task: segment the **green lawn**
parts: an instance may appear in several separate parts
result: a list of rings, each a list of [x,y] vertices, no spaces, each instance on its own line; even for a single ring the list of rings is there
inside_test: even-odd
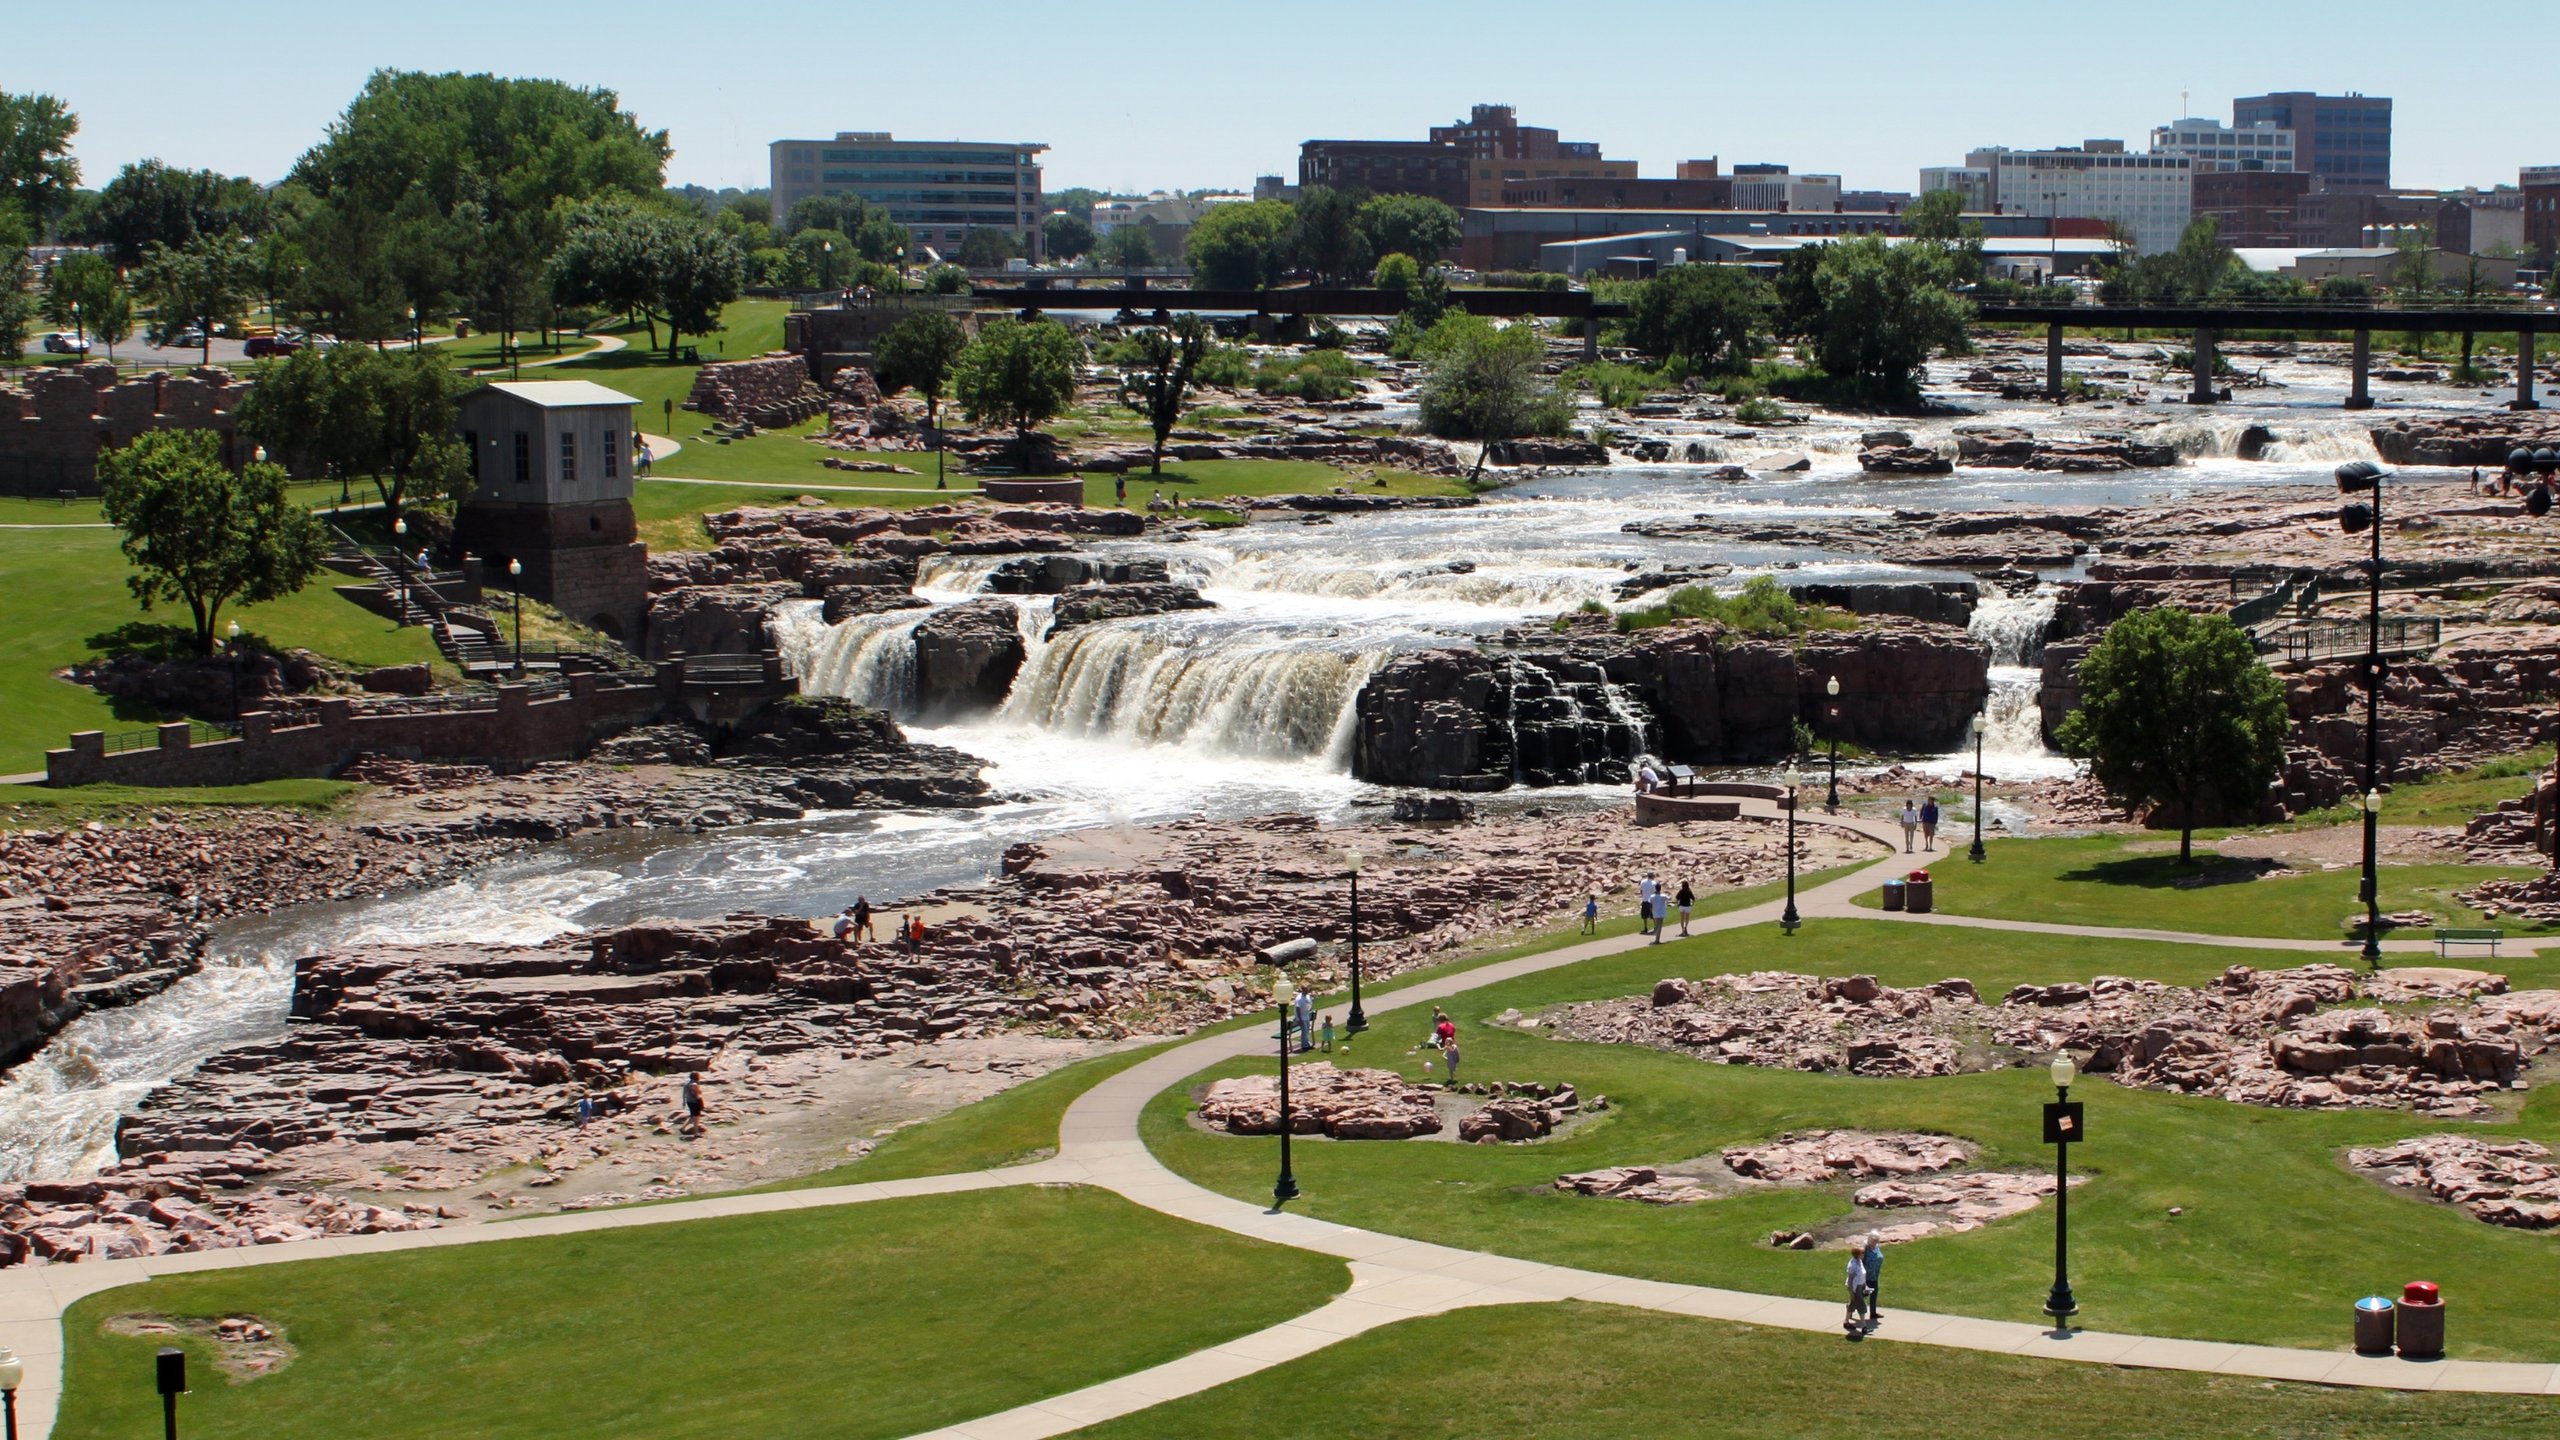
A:
[[[0,626],[0,689],[9,699],[0,709],[0,773],[42,770],[44,750],[61,747],[75,729],[137,729],[160,717],[128,708],[121,712],[99,693],[55,679],[54,671],[101,653],[93,639],[136,625],[184,624],[184,610],[143,613],[126,587],[127,565],[120,552],[118,531],[68,530],[0,530],[0,597],[7,597],[7,623]],[[362,667],[436,658],[432,641],[424,629],[402,629],[338,596],[332,586],[344,578],[327,572],[307,589],[277,602],[225,611],[222,624],[236,617],[247,636],[277,647],[303,647]]]
[[[2531,795],[2537,779],[2552,768],[2555,747],[2545,745],[2480,766],[2394,787],[2386,794],[2382,823],[2392,826],[2462,826],[2478,815],[2495,809],[2501,801]],[[2295,828],[2360,823],[2360,812],[2351,804],[2296,817]]]
[[[2048,1361],[1776,1330],[1596,1305],[1566,1303],[1473,1309],[1401,1323],[1240,1380],[1078,1432],[1079,1440],[1258,1440],[1293,1430],[1351,1440],[1565,1440],[1591,1436],[1748,1437],[1758,1440],[1942,1440],[1952,1437],[2037,1437],[2041,1440],[2411,1440],[2432,1435],[2487,1440],[2550,1434],[2551,1399],[2333,1388]]]
[[[362,787],[350,782],[320,779],[288,779],[240,785],[186,788],[148,788],[103,784],[55,789],[34,785],[0,786],[0,828],[51,828],[95,819],[118,820],[147,810],[172,807],[207,810],[249,807],[295,809],[320,814],[334,809]]]
[[[2210,873],[2224,861],[2201,839],[2192,865],[2178,864],[2175,836],[2104,834],[2048,839],[1989,839],[1984,865],[1968,864],[1959,849],[1933,864],[1935,909],[1946,913],[2091,926],[2149,928],[2224,935],[2312,939],[2343,938],[2362,918],[2358,869],[2314,870],[2180,889],[2179,882]],[[2530,869],[2451,864],[2386,864],[2379,869],[2382,911],[2427,910],[2443,925],[2471,926],[2491,923],[2451,896],[2490,878],[2530,874]],[[2497,922],[2513,933],[2550,933],[2555,928],[2508,919]],[[1881,900],[1871,891],[1855,903],[1876,908]]]
[[[65,1318],[68,1394],[56,1440],[102,1440],[158,1432],[150,1354],[162,1340],[101,1333],[110,1316],[144,1313],[191,1319],[250,1313],[279,1329],[298,1354],[282,1371],[246,1382],[229,1382],[193,1340],[182,1433],[200,1440],[401,1440],[406,1437],[536,1440],[765,1436],[891,1437],[965,1420],[1144,1368],[1319,1307],[1348,1282],[1341,1262],[1186,1224],[1091,1190],[1025,1188],[195,1274],[112,1291],[80,1301]]]
[[[1960,974],[1994,998],[2014,984],[2117,974],[2196,984],[2234,963],[2275,964],[2264,952],[1818,920],[1790,940],[1770,925],[1667,944],[1470,992],[1446,1008],[1463,1025],[1469,1079],[1567,1080],[1613,1102],[1607,1114],[1560,1139],[1526,1146],[1304,1141],[1295,1150],[1306,1213],[1365,1228],[1596,1270],[1821,1298],[1835,1293],[1835,1253],[1773,1250],[1770,1231],[1809,1228],[1851,1213],[1845,1191],[1767,1189],[1677,1208],[1560,1195],[1555,1175],[1610,1165],[1680,1161],[1792,1129],[1848,1126],[1939,1131],[1978,1141],[1986,1166],[2042,1171],[2053,1159],[2040,1141],[2039,1106],[2053,1094],[2040,1066],[1924,1080],[1888,1080],[1722,1065],[1638,1047],[1565,1042],[1477,1023],[1503,1010],[1645,992],[1660,977],[1781,968],[1822,975],[1866,972],[1905,986]],[[2449,1127],[2401,1112],[2277,1112],[2090,1081],[2074,1093],[2088,1104],[2092,1141],[2073,1150],[2074,1170],[2094,1177],[2073,1196],[2073,1274],[2090,1327],[2319,1348],[2341,1344],[2350,1300],[2419,1277],[2438,1281],[2464,1305],[2462,1356],[2560,1359],[2560,1250],[2549,1236],[2500,1229],[2352,1176],[2336,1160],[2341,1149]],[[2033,1319],[2052,1276],[2050,1209],[1982,1230],[1898,1247],[1894,1261],[1904,1305],[1998,1318]],[[1226,1194],[1267,1203],[1276,1158],[1271,1142],[1208,1134],[1188,1125],[1189,1085],[1159,1095],[1143,1121],[1147,1143],[1171,1167]],[[2540,1088],[2525,1097],[2520,1117],[2478,1129],[2560,1142],[2560,1102]],[[1359,1058],[1422,1077],[1419,1059],[1388,1039]],[[2518,962],[2519,984],[2551,984],[2555,963]],[[1195,1082],[1268,1064],[1254,1059],[1207,1072]],[[1413,1029],[1399,1018],[1382,1022],[1389,1035]]]

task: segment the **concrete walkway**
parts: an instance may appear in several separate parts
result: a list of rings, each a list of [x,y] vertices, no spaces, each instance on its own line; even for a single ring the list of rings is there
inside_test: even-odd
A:
[[[927,1433],[934,1440],[1012,1440],[1056,1435],[1212,1388],[1399,1320],[1485,1305],[1577,1300],[1826,1334],[1840,1332],[1841,1303],[1626,1277],[1410,1240],[1241,1202],[1192,1183],[1155,1160],[1139,1135],[1142,1111],[1155,1096],[1216,1063],[1265,1053],[1270,1041],[1255,1025],[1186,1042],[1099,1082],[1065,1110],[1055,1158],[999,1170],[538,1217],[514,1222],[114,1261],[0,1270],[0,1340],[27,1361],[19,1408],[27,1436],[47,1436],[61,1400],[62,1312],[83,1296],[159,1277],[306,1260],[586,1232],[1033,1184],[1089,1184],[1176,1218],[1346,1260],[1352,1287],[1318,1310],[1137,1373]],[[2560,1396],[2560,1364],[2449,1360],[2436,1362],[2104,1332],[1894,1309],[1873,1339],[2021,1356],[2330,1385]],[[1919,861],[1962,864],[1962,855],[1906,856],[1898,850],[1899,826],[1847,814],[1801,814],[1797,823],[1845,829],[1886,845],[1891,854],[1798,895],[1802,917],[1942,924],[2247,948],[2336,951],[2329,942],[2254,939],[2162,931],[2106,930],[1864,910],[1849,902]],[[1474,990],[1650,945],[1645,935],[1615,936],[1415,981],[1364,1001],[1373,1016],[1429,1005]],[[1693,936],[1775,922],[1782,900],[1692,921]],[[1751,800],[1745,814],[1777,820],[1775,805]],[[2426,942],[2386,942],[2386,949],[2428,951]]]

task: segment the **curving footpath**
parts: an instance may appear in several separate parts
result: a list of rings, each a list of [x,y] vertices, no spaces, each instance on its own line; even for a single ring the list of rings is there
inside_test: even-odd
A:
[[[1839,1332],[1839,1303],[1626,1277],[1411,1240],[1257,1206],[1198,1186],[1158,1162],[1140,1138],[1142,1110],[1156,1095],[1214,1064],[1264,1053],[1265,1036],[1249,1027],[1196,1038],[1099,1082],[1065,1110],[1056,1157],[1005,1169],[542,1217],[491,1225],[0,1271],[0,1340],[27,1361],[19,1412],[29,1437],[48,1436],[61,1400],[62,1313],[81,1297],[158,1277],[305,1260],[586,1232],[1025,1185],[1080,1184],[1105,1189],[1163,1214],[1348,1261],[1351,1288],[1315,1311],[1137,1373],[927,1433],[917,1440],[1018,1440],[1057,1435],[1221,1385],[1395,1322],[1475,1306],[1576,1300],[1827,1334]],[[2113,1333],[1895,1309],[1872,1339],[2050,1359],[2343,1386],[2560,1395],[2560,1364],[2434,1361]],[[1802,916],[1918,923],[2245,948],[2336,953],[2337,942],[2045,924],[1934,914],[1916,916],[1855,908],[1849,901],[1907,866],[1897,826],[1847,815],[1799,815],[1799,822],[1849,830],[1887,845],[1887,857],[1798,895]],[[1373,1014],[1427,1005],[1471,990],[1649,945],[1646,936],[1617,936],[1420,980],[1365,1002]],[[1692,922],[1692,936],[1776,921],[1783,903],[1774,901]],[[1781,819],[1774,803],[1746,801],[1746,815]],[[2426,941],[2385,941],[2392,952],[2427,953]]]

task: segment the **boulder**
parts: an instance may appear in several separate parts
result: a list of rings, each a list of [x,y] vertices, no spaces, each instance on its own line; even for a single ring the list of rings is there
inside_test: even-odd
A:
[[[1175,612],[1217,608],[1191,585],[1158,581],[1148,582],[1081,584],[1059,594],[1047,634],[1051,639],[1064,632],[1093,622]]]
[[[1913,475],[1946,474],[1953,472],[1955,462],[1936,450],[1921,446],[1904,445],[1865,449],[1858,454],[1858,462],[1863,472],[1874,474],[1909,474]]]
[[[427,694],[433,687],[432,670],[425,661],[407,664],[377,667],[363,672],[357,677],[358,685],[370,692],[415,696]]]
[[[1027,653],[1016,609],[1009,601],[971,601],[941,609],[915,626],[917,696],[920,707],[928,712],[991,709],[1002,703]]]
[[[1533,466],[1605,466],[1610,462],[1605,448],[1590,439],[1577,437],[1528,437],[1492,443],[1487,458],[1489,464],[1510,467]]]

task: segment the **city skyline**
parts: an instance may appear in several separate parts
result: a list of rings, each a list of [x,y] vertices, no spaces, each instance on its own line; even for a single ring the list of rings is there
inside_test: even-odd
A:
[[[1014,82],[993,57],[847,7],[777,3],[755,27],[705,34],[684,7],[563,4],[531,9],[464,0],[428,15],[373,14],[360,26],[308,24],[322,9],[290,0],[251,0],[216,11],[149,4],[156,44],[135,51],[83,43],[76,12],[53,6],[11,18],[21,43],[0,64],[0,89],[58,94],[81,116],[75,150],[90,188],[144,157],[275,181],[379,68],[488,70],[611,89],[643,124],[670,131],[669,184],[751,189],[765,184],[767,144],[783,136],[877,129],[905,139],[989,139],[1046,143],[1049,185],[1128,191],[1244,187],[1259,173],[1294,175],[1299,143],[1311,138],[1417,136],[1490,101],[1663,176],[1686,158],[1779,162],[1843,176],[1848,189],[1912,190],[1921,166],[1953,164],[1977,146],[2048,147],[2108,136],[2142,149],[2153,126],[2189,116],[2230,118],[2233,97],[2291,88],[2394,98],[2393,180],[2403,189],[2512,184],[2520,166],[2554,163],[2560,148],[2523,86],[2468,83],[2459,36],[2511,19],[2511,12],[2458,2],[2430,12],[2444,41],[2376,38],[2405,22],[2379,3],[2329,6],[2319,30],[2191,3],[2146,9],[2138,24],[2071,14],[2024,27],[1991,6],[1949,5],[1926,16],[1866,2],[1831,6],[1826,16],[1867,38],[1859,50],[1805,53],[1806,22],[1774,14],[1656,15],[1645,21],[1653,84],[1625,83],[1629,35],[1567,25],[1590,48],[1537,44],[1534,70],[1518,64],[1524,38],[1555,29],[1551,12],[1509,2],[1386,13],[1323,1],[1294,10],[1289,26],[1132,0],[1086,8],[1073,26],[1031,6],[986,6],[987,32],[1039,55],[1040,67]],[[859,83],[789,83],[835,56]],[[919,43],[951,64],[890,63]],[[1230,113],[1200,110],[1201,93],[1240,97]],[[1722,57],[1692,76],[1677,55]],[[1895,74],[1871,74],[1877,55],[1894,57]]]

